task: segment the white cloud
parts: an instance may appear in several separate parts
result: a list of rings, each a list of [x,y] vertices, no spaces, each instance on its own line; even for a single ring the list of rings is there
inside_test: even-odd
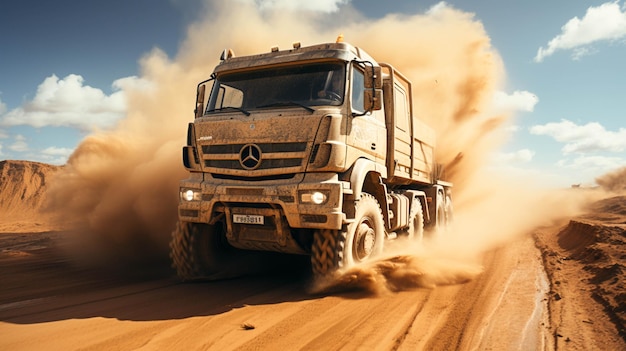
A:
[[[262,10],[271,10],[275,9],[290,10],[299,10],[320,12],[327,13],[335,12],[339,10],[339,6],[349,3],[351,0],[317,0],[313,1],[309,0],[252,0],[257,7]]]
[[[53,158],[45,157],[39,162],[55,165],[63,165],[67,163],[67,157],[59,157]]]
[[[5,102],[4,104],[0,98],[0,116],[6,112],[7,108]]]
[[[530,92],[526,91],[515,91],[510,95],[506,93],[501,91],[494,92],[493,101],[493,105],[495,109],[502,111],[517,111],[532,112],[534,109],[534,107],[539,101],[538,97],[534,94]]]
[[[596,122],[591,122],[584,125],[578,125],[564,118],[559,122],[553,122],[542,125],[537,125],[530,128],[530,133],[537,135],[549,135],[557,141],[565,144],[562,149],[565,154],[576,153],[588,153],[600,151],[619,152],[626,150],[626,129],[621,128],[617,131],[608,131],[603,126]]]
[[[586,13],[582,19],[575,17],[569,20],[561,29],[561,33],[548,42],[547,47],[540,47],[534,60],[537,62],[542,62],[544,58],[553,54],[559,50],[564,50],[575,49],[573,58],[577,59],[584,55],[589,54],[591,49],[584,47],[597,41],[610,40],[617,40],[626,37],[626,9],[623,13],[619,5],[619,1],[613,2],[608,2],[596,7],[589,7]]]
[[[126,91],[127,90],[132,90],[147,91],[154,88],[154,85],[149,81],[145,79],[140,78],[136,76],[130,76],[126,77],[120,78],[112,82],[112,88],[117,91],[118,90]]]
[[[70,148],[49,147],[41,151],[42,154],[52,156],[62,156],[69,157],[74,150]]]
[[[626,165],[626,160],[620,157],[604,156],[597,155],[589,156],[582,155],[572,159],[565,159],[557,161],[557,165],[564,168],[580,170],[592,169],[599,175],[605,173],[622,165]]]
[[[23,125],[28,125],[39,128],[47,126],[64,126],[76,128],[86,131],[97,129],[112,127],[117,121],[123,117],[126,111],[126,100],[124,91],[128,89],[143,89],[149,84],[136,77],[128,77],[119,79],[113,82],[112,86],[114,91],[111,95],[107,95],[101,90],[83,84],[83,78],[79,75],[71,74],[61,80],[55,75],[46,78],[39,86],[34,98],[20,107],[12,110],[5,114],[0,114],[0,125],[10,126]]]
[[[0,144],[0,156],[3,155],[2,150],[3,146],[4,145]]]
[[[626,159],[618,157],[577,155],[572,157],[567,157],[556,162],[557,163],[543,164],[534,161],[527,163],[497,163],[493,162],[489,169],[495,172],[503,173],[507,178],[514,179],[543,188],[567,188],[574,184],[581,184],[584,186],[593,186],[595,178],[615,169],[622,165],[626,165]]]
[[[510,133],[515,133],[517,132],[522,128],[518,125],[509,125],[504,127],[504,130]]]
[[[616,169],[621,167],[626,166],[626,159],[621,157],[596,155],[580,155],[573,158],[566,158],[558,161],[557,166],[563,170],[564,174],[569,174],[571,178],[574,174],[578,177],[578,181],[571,183],[577,183],[584,182],[592,184],[595,183],[595,179]]]
[[[26,142],[26,138],[22,135],[19,134],[14,137],[15,141],[9,147],[10,150],[17,152],[25,152],[29,150],[28,144]]]
[[[4,139],[9,137],[8,133],[5,130],[1,129],[0,130],[0,139]]]
[[[426,13],[428,15],[435,15],[439,13],[444,10],[449,8],[449,5],[444,1],[440,1],[427,10]]]
[[[508,153],[499,153],[494,156],[494,161],[498,163],[508,163],[512,164],[523,163],[527,163],[531,161],[535,155],[535,151],[528,149],[523,149]]]
[[[55,164],[59,165],[64,164],[68,161],[67,160],[74,150],[70,148],[48,147],[40,152],[40,156],[45,163]]]
[[[571,56],[574,61],[578,61],[583,57],[592,55],[598,52],[598,50],[594,48],[590,47],[579,47],[581,48],[577,48],[573,49],[573,52]]]

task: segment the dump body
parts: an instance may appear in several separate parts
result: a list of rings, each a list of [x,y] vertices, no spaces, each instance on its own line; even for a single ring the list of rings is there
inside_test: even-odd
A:
[[[183,149],[183,162],[190,175],[180,183],[179,222],[203,224],[216,228],[232,247],[248,250],[260,250],[312,255],[317,237],[332,237],[335,233],[345,233],[359,211],[358,203],[365,195],[374,206],[379,205],[382,225],[363,234],[363,252],[369,254],[377,238],[392,239],[411,230],[418,206],[422,225],[437,225],[437,209],[450,199],[450,184],[438,179],[439,169],[434,160],[435,132],[413,115],[411,83],[390,65],[378,63],[362,50],[346,43],[332,43],[305,47],[294,45],[293,49],[236,58],[226,52],[210,79],[199,84],[194,122],[189,124],[187,144]],[[344,241],[350,234],[337,234]]]

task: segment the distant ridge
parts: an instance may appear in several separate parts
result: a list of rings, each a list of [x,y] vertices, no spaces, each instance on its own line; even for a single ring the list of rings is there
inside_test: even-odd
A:
[[[0,232],[47,231],[47,216],[40,212],[46,200],[46,192],[49,186],[51,177],[63,167],[38,162],[15,160],[0,161]]]

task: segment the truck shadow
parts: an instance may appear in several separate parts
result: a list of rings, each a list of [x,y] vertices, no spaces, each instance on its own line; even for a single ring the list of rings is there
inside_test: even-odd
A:
[[[158,263],[150,269],[139,270],[127,268],[127,272],[117,269],[76,268],[52,248],[36,248],[25,252],[0,255],[0,274],[4,277],[0,289],[0,321],[16,324],[31,324],[73,319],[84,319],[99,317],[130,321],[153,321],[217,315],[250,305],[268,305],[324,298],[328,295],[310,293],[311,280],[309,258],[305,256],[269,255],[253,269],[254,273],[234,279],[187,283],[180,282],[166,263]],[[362,298],[365,292],[353,291],[349,292],[334,292],[332,296],[344,296],[348,298]]]

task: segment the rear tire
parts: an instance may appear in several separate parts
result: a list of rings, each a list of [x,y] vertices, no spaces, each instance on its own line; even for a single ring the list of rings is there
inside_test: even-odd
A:
[[[347,226],[345,230],[320,230],[315,232],[311,255],[312,268],[314,275],[320,277],[326,276],[341,268],[348,268],[381,254],[383,249],[385,232],[382,213],[378,202],[372,195],[364,193],[361,198],[355,205],[355,220]]]
[[[421,242],[424,236],[424,216],[421,203],[419,199],[415,199],[415,204],[411,210],[409,217],[408,238],[414,241]]]
[[[446,213],[443,193],[437,191],[436,200],[435,217],[434,221],[429,225],[426,236],[430,239],[440,236],[447,226]]]
[[[446,218],[446,226],[451,226],[454,220],[454,214],[452,201],[451,196],[447,195],[446,198],[445,210]]]

